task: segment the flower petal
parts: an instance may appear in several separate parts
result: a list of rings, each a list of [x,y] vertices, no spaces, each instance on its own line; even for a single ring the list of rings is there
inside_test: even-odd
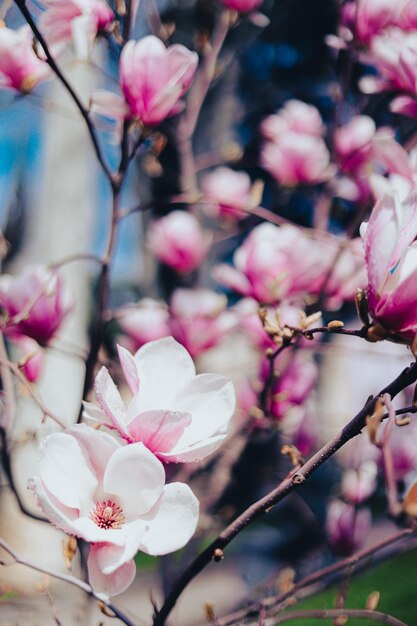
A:
[[[77,424],[65,431],[74,437],[79,443],[99,482],[102,483],[106,467],[112,455],[120,446],[116,439],[105,432],[99,431],[84,424]]]
[[[113,494],[122,508],[127,521],[128,522],[149,511],[155,504],[162,492],[165,481],[165,473],[162,463],[141,443],[134,443],[120,448],[113,454],[107,466],[103,482],[103,488],[106,493]]]
[[[126,436],[127,433],[125,424],[126,422],[126,406],[117,388],[106,367],[102,367],[98,373],[95,380],[94,387],[98,402],[105,413],[110,419],[115,428],[119,431],[122,436]]]
[[[135,358],[133,356],[128,350],[119,345],[117,345],[118,354],[122,369],[128,385],[133,396],[139,391],[139,381]]]
[[[91,545],[87,563],[90,583],[96,593],[100,593],[107,597],[118,595],[127,589],[132,583],[136,575],[136,566],[133,559],[128,561],[112,572],[108,574],[103,573],[102,565],[103,561],[107,561],[117,549],[113,546],[106,544],[98,544],[96,545]]]
[[[155,410],[142,413],[137,416],[128,424],[127,428],[130,438],[136,442],[141,441],[149,450],[158,455],[162,453],[170,451],[177,443],[183,434],[186,427],[191,424],[192,419],[190,413],[162,410]]]
[[[181,483],[172,483],[165,486],[162,496],[151,512],[142,518],[148,522],[147,528],[142,538],[140,549],[145,552],[152,555],[163,555],[182,548],[191,538],[195,531],[198,522],[199,502],[189,487]]]
[[[217,449],[225,439],[226,434],[222,434],[210,438],[203,442],[199,442],[189,446],[179,444],[172,449],[165,453],[159,453],[158,457],[165,462],[189,462],[200,461]]]
[[[140,386],[140,392],[134,397],[135,414],[154,409],[167,409],[171,410],[178,390],[195,376],[195,367],[192,359],[187,350],[171,337],[166,337],[146,344],[137,351],[135,358]]]

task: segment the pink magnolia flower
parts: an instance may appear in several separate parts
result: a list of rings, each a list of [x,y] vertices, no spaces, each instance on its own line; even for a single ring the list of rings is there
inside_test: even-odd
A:
[[[397,24],[401,12],[403,1],[381,0],[358,0],[354,2],[348,2],[343,6],[342,15],[342,24],[351,30],[356,39],[361,43],[368,44],[374,36],[378,34],[387,27]]]
[[[399,335],[408,341],[412,340],[417,332],[417,293],[415,287],[417,272],[417,208],[415,196],[410,196],[403,202],[395,195],[384,197],[376,203],[368,223],[362,224],[361,233],[364,241],[368,280],[368,304],[373,320],[382,326],[387,332]]]
[[[27,336],[11,332],[7,333],[7,341],[11,343],[18,360],[19,367],[29,382],[36,382],[41,374],[44,360],[44,350],[35,340]]]
[[[48,519],[57,527],[69,534],[83,539],[91,544],[88,564],[90,583],[96,591],[109,595],[115,595],[125,590],[133,581],[135,574],[134,556],[138,550],[154,555],[168,554],[184,546],[194,533],[198,519],[198,501],[189,487],[181,483],[165,484],[165,472],[162,464],[141,442],[126,446],[121,445],[111,436],[82,424],[71,428],[65,432],[49,435],[41,441],[39,456],[38,473],[30,482],[30,487],[35,493],[39,505]]]
[[[315,107],[296,100],[290,100],[277,114],[267,117],[262,124],[262,132],[266,139],[260,154],[261,165],[282,185],[292,186],[300,184],[316,184],[329,179],[335,172],[335,168],[330,163],[330,154],[323,140],[324,126],[320,114]]]
[[[38,83],[47,78],[50,72],[49,66],[45,62],[38,58],[33,49],[33,35],[29,26],[24,26],[17,30],[13,30],[4,26],[0,28],[0,87],[11,89],[25,93],[30,92]]]
[[[109,5],[103,0],[43,0],[46,10],[42,15],[40,21],[40,27],[49,44],[57,44],[73,42],[77,56],[82,58],[88,56],[97,33],[105,30],[114,22],[115,16]]]
[[[366,460],[356,469],[349,468],[344,472],[342,482],[342,494],[350,503],[356,505],[360,504],[370,497],[377,487],[377,464],[372,460]]]
[[[187,350],[172,338],[168,337],[146,344],[133,355],[119,345],[119,356],[124,374],[133,397],[126,407],[107,369],[103,366],[95,379],[95,390],[100,409],[89,403],[85,404],[85,416],[98,419],[117,431],[128,443],[141,442],[165,462],[186,462],[200,460],[218,448],[226,436],[227,427],[235,409],[235,395],[232,383],[222,376],[215,374],[200,374],[196,376],[194,363]]]
[[[137,116],[146,126],[154,126],[159,124],[168,117],[180,111],[181,107],[180,99],[188,89],[193,79],[198,63],[198,55],[179,44],[175,44],[167,48],[157,37],[150,35],[137,42],[129,41],[124,48],[120,60],[121,87],[132,116]]]
[[[174,337],[178,341],[185,347],[192,357],[196,358],[209,349],[218,345],[227,333],[235,327],[237,321],[233,311],[227,311],[227,297],[207,289],[177,289],[173,294],[170,307],[171,315],[169,326]]]
[[[128,305],[121,308],[117,311],[115,316],[120,326],[122,331],[126,334],[134,352],[147,342],[156,340],[171,334],[168,324],[169,313],[167,307],[162,303],[150,298],[145,298],[139,301],[137,305]]]
[[[210,173],[205,175],[201,182],[201,186],[204,196],[204,200],[212,203],[210,210],[210,214],[214,217],[223,217],[233,219],[242,219],[247,217],[248,213],[254,206],[254,198],[252,194],[252,189],[251,180],[248,174],[244,172],[238,172],[226,167],[218,167]]]
[[[369,509],[356,509],[355,507],[340,500],[332,500],[328,506],[327,510],[326,529],[331,545],[336,552],[344,556],[349,556],[363,545],[371,527],[371,515]]]
[[[0,277],[0,305],[7,317],[5,321],[6,328],[15,333],[26,335],[34,339],[41,345],[46,345],[58,331],[63,321],[73,306],[73,298],[69,291],[64,284],[61,274],[55,270],[50,270],[44,266],[39,265],[31,268],[27,268],[18,276],[4,275]]]
[[[192,214],[177,210],[153,222],[149,229],[147,242],[150,249],[160,261],[179,272],[190,272],[198,268],[206,256],[211,242],[211,234],[202,230],[197,220]]]
[[[223,5],[230,9],[237,11],[241,13],[247,13],[252,11],[258,8],[262,4],[263,0],[220,0]]]

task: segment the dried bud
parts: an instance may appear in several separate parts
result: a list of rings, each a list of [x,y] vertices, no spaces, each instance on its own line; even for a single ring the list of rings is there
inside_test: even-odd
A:
[[[281,454],[286,455],[289,457],[293,465],[294,466],[298,466],[304,464],[304,460],[300,452],[297,447],[293,445],[286,444],[281,447]]]
[[[289,567],[285,567],[287,568],[282,569],[279,574],[277,578],[276,585],[277,589],[280,594],[285,593],[291,590],[294,586],[295,573],[294,569]]]
[[[75,537],[69,537],[67,541],[63,540],[63,551],[65,562],[66,568],[71,571],[71,565],[74,557],[77,551],[77,541]]]
[[[366,340],[373,343],[384,340],[387,336],[387,332],[386,331],[381,325],[377,324],[374,325],[368,328],[367,334],[366,336]]]
[[[366,417],[366,424],[370,440],[374,445],[378,445],[377,438],[376,436],[378,427],[381,422],[383,417],[385,413],[385,406],[382,397],[378,397],[375,404],[374,409],[372,414]]]
[[[340,329],[344,327],[344,323],[342,321],[338,320],[333,320],[327,324],[327,329],[330,331],[332,331]]]
[[[396,425],[400,427],[408,425],[411,421],[411,417],[408,415],[405,416],[401,418],[399,418],[397,417],[395,421]]]
[[[380,597],[380,592],[378,591],[374,591],[369,594],[369,595],[367,599],[365,608],[368,610],[372,610],[373,611],[377,609],[379,603]]]
[[[364,290],[357,288],[355,295],[355,302],[357,313],[359,318],[365,326],[369,326],[368,303],[366,293]]]
[[[218,562],[224,559],[224,554],[222,549],[218,548],[217,548],[214,550],[213,559],[215,562]]]
[[[212,602],[205,602],[204,607],[205,615],[208,622],[214,622],[216,618],[215,614],[214,605]]]

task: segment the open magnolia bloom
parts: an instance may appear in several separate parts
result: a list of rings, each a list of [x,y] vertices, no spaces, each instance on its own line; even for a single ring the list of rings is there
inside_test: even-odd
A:
[[[194,363],[186,349],[170,336],[146,344],[138,350],[134,356],[127,350],[118,345],[119,355],[123,371],[133,397],[127,407],[107,369],[103,366],[95,379],[95,391],[101,410],[90,403],[85,403],[85,417],[102,420],[105,425],[116,430],[128,443],[141,442],[164,462],[188,462],[201,460],[219,447],[226,436],[228,424],[235,410],[235,393],[232,383],[222,376],[215,374],[196,374]]]
[[[417,332],[417,293],[416,289],[417,267],[417,199],[413,194],[403,201],[394,193],[390,195],[386,195],[376,203],[368,223],[361,226],[361,234],[364,240],[365,254],[368,276],[368,304],[373,320],[381,325],[386,332],[398,335],[408,341],[412,341]]]
[[[65,532],[91,543],[88,564],[90,582],[95,591],[108,595],[115,595],[125,590],[133,581],[135,574],[134,554],[139,550],[155,556],[170,553],[184,546],[194,533],[198,519],[198,501],[189,487],[181,483],[165,484],[165,472],[162,464],[141,442],[129,446],[121,445],[110,435],[81,424],[61,433],[50,434],[41,441],[39,460],[39,474],[31,480],[29,486],[35,492],[38,503],[50,522]]]

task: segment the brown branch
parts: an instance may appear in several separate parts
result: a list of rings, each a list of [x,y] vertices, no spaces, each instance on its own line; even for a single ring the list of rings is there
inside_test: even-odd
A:
[[[21,557],[12,549],[10,545],[0,538],[0,547],[10,555],[15,563],[23,565],[29,568],[52,577],[58,580],[65,582],[78,588],[97,600],[108,609],[121,621],[127,626],[136,626],[134,622],[129,619],[123,612],[107,600],[104,600],[102,595],[95,592],[89,584],[71,575],[60,573],[38,565],[35,563]],[[4,562],[0,561],[0,563],[4,566],[12,565],[13,563],[8,564]]]
[[[380,624],[388,624],[392,626],[407,626],[407,624],[391,615],[374,610],[366,609],[315,609],[311,610],[297,610],[274,618],[274,624],[280,624],[298,619],[325,619],[341,617],[364,618],[378,622]]]
[[[162,626],[185,588],[212,560],[216,551],[221,551],[247,526],[256,519],[263,515],[295,489],[300,484],[305,482],[320,466],[337,452],[345,443],[359,434],[365,424],[366,416],[372,413],[377,397],[374,397],[368,401],[359,413],[344,427],[340,433],[326,444],[300,468],[282,481],[279,485],[265,496],[250,506],[240,515],[201,553],[195,559],[183,573],[174,585],[161,608],[155,615],[153,625]],[[417,380],[417,363],[415,362],[407,368],[393,381],[382,390],[378,396],[388,392],[392,398]]]

